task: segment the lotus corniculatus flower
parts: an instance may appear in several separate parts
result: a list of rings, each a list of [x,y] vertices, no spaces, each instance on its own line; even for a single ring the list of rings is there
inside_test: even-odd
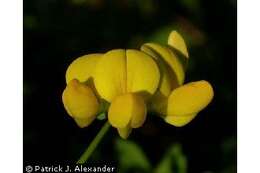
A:
[[[168,123],[178,127],[183,126],[190,122],[196,115],[210,103],[213,97],[213,90],[210,84],[205,80],[184,84],[185,72],[189,57],[185,42],[181,35],[175,31],[172,31],[169,36],[167,45],[162,45],[154,43],[147,43],[141,46],[141,50],[126,49],[115,49],[103,54],[91,54],[80,57],[73,61],[66,71],[66,79],[67,85],[63,93],[62,98],[64,106],[68,113],[76,122],[81,127],[87,127],[100,113],[107,112],[109,123],[118,130],[120,136],[125,139],[129,136],[133,128],[138,128],[142,126],[146,120],[147,112],[155,112]]]

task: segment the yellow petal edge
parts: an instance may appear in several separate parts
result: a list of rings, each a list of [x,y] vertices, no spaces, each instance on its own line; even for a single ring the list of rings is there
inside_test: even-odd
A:
[[[132,128],[130,127],[127,127],[123,128],[117,128],[117,130],[119,134],[120,137],[124,139],[127,139],[132,131]]]
[[[168,40],[168,45],[169,45],[174,48],[181,52],[187,59],[189,56],[186,44],[182,36],[176,31],[172,31],[169,35]]]

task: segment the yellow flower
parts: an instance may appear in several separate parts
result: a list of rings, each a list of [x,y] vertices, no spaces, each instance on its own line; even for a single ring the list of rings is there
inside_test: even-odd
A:
[[[149,106],[149,110],[153,111],[157,113],[164,118],[166,122],[175,126],[183,126],[190,122],[197,114],[200,111],[208,105],[211,101],[213,97],[213,90],[211,86],[208,82],[204,81],[193,82],[183,85],[185,76],[185,70],[189,57],[186,45],[181,35],[177,31],[172,31],[169,36],[168,41],[168,45],[164,46],[154,43],[147,43],[142,46],[141,50],[145,52],[155,59],[159,65],[161,74],[161,81],[158,89],[156,93],[155,93]]]
[[[160,79],[160,75],[158,67],[154,60],[148,55],[140,51],[136,50],[130,50],[116,49],[108,52],[101,57],[96,66],[94,77],[94,81],[97,91],[101,97],[111,104],[108,111],[108,119],[112,126],[118,129],[119,135],[123,138],[127,138],[133,128],[137,128],[141,126],[144,122],[146,117],[146,106],[145,102],[156,92]]]
[[[154,43],[146,43],[141,47],[141,51],[130,49],[115,49],[103,54],[91,54],[80,57],[71,63],[66,72],[66,79],[67,85],[63,93],[62,98],[65,108],[70,116],[74,118],[79,127],[87,127],[96,117],[99,112],[108,112],[108,120],[111,125],[117,129],[120,136],[125,139],[129,136],[133,128],[138,128],[142,126],[146,118],[147,110],[156,112],[168,123],[175,126],[182,126],[188,123],[203,109],[209,104],[213,97],[213,90],[210,84],[206,81],[202,81],[192,82],[184,85],[185,71],[188,62],[189,56],[185,42],[181,35],[175,31],[171,31],[168,40],[168,45],[165,46]],[[104,107],[104,103],[108,103],[109,107]]]
[[[119,135],[123,138],[127,138],[133,128],[137,128],[143,125],[147,114],[146,102],[157,90],[160,78],[160,74],[159,69],[155,61],[147,54],[137,50],[131,50],[115,49],[103,54],[94,54],[86,55],[75,60],[68,68],[66,75],[67,86],[63,94],[63,102],[67,111],[75,120],[80,127],[85,127],[91,123],[95,119],[98,112],[102,109],[99,103],[103,100],[111,104],[108,110],[108,120],[112,126],[118,129]]]
[[[66,78],[67,86],[63,92],[62,99],[64,106],[70,116],[74,118],[79,127],[85,127],[89,125],[95,118],[100,109],[100,101],[97,96],[94,85],[93,80],[93,74],[96,64],[98,60],[103,54],[90,54],[78,58],[71,63],[66,72]]]

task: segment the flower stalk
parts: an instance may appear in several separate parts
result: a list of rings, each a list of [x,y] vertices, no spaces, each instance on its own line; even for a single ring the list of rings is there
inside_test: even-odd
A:
[[[82,164],[86,163],[86,162],[92,154],[102,139],[108,131],[110,127],[110,126],[109,122],[106,122],[95,137],[85,151],[81,156],[77,162],[77,164]]]

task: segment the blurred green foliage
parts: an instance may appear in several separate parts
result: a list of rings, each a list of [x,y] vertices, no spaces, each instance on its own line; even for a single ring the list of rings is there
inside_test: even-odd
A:
[[[149,159],[147,158],[145,154],[142,150],[140,146],[128,140],[126,141],[127,140],[118,139],[116,142],[116,151],[118,152],[119,166],[119,171],[123,173],[134,170],[137,170],[145,172],[149,172],[151,169],[151,164],[149,163]]]
[[[118,165],[118,169],[120,173],[161,173],[187,173],[188,167],[188,161],[186,156],[183,152],[181,144],[177,143],[169,145],[166,150],[164,154],[157,164],[153,164],[146,155],[141,146],[134,142],[129,140],[123,140],[118,138],[115,143],[115,150],[117,153],[119,163]],[[223,168],[218,172],[223,173],[232,173],[236,172],[236,165],[232,164],[232,156],[235,151],[236,153],[236,146],[235,141],[233,137],[231,137],[223,142],[221,146],[221,151],[224,159],[223,162]],[[212,172],[211,170],[206,172]]]
[[[116,150],[118,154],[119,166],[119,172],[124,173],[132,172],[132,173],[136,172],[149,173],[153,172],[156,173],[186,173],[187,171],[187,160],[183,153],[182,152],[181,145],[179,144],[174,144],[169,147],[159,162],[156,166],[153,166],[143,150],[142,150],[141,146],[133,142],[133,141],[118,139],[116,142]]]
[[[180,144],[174,144],[168,148],[165,154],[157,166],[155,170],[155,173],[186,173],[187,171],[187,160],[185,155],[183,154],[182,149]]]

